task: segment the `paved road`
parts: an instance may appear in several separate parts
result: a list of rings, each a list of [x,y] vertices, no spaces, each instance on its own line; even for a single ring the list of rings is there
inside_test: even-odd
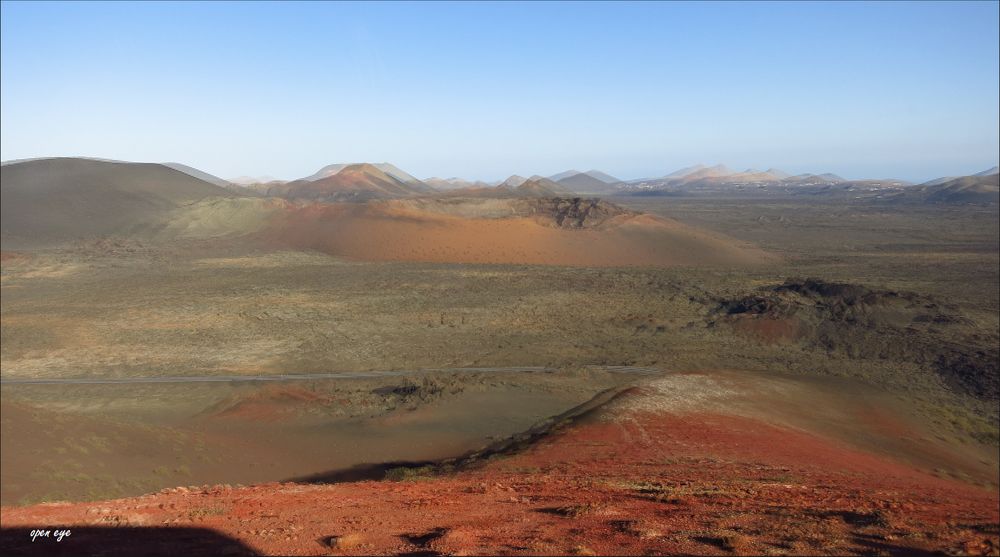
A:
[[[183,376],[126,377],[120,378],[0,378],[0,384],[5,385],[128,384],[161,383],[235,382],[290,381],[367,378],[400,376],[426,372],[514,373],[549,373],[557,371],[557,368],[545,367],[467,367],[465,368],[430,368],[414,370],[373,371],[301,374]],[[660,374],[660,370],[652,368],[628,366],[586,366],[587,369],[617,373],[623,373],[645,375]]]

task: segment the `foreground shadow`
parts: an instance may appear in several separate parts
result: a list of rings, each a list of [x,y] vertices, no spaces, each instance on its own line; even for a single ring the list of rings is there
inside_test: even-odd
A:
[[[189,527],[110,527],[40,525],[31,527],[0,528],[0,555],[8,556],[31,555],[60,556],[111,555],[176,556],[259,555],[256,551],[240,541],[210,529]],[[52,532],[49,537],[37,537],[32,541],[32,530],[48,530]],[[58,542],[55,538],[56,530],[69,530],[70,534]]]
[[[436,475],[476,467],[493,458],[514,455],[537,443],[561,429],[592,416],[608,403],[620,397],[634,394],[636,390],[630,387],[620,388],[608,389],[595,395],[592,399],[561,414],[542,421],[525,431],[495,442],[481,449],[468,452],[461,456],[429,461],[401,461],[359,464],[351,467],[322,472],[306,476],[291,478],[283,481],[298,483],[326,484],[373,480],[397,480]]]
[[[415,472],[422,472],[427,475],[434,475],[440,473],[443,468],[461,460],[452,458],[438,461],[399,461],[379,463],[364,463],[341,469],[288,479],[283,481],[298,483],[323,484],[343,483],[360,481],[393,479],[393,472],[397,472],[404,477],[409,469]]]

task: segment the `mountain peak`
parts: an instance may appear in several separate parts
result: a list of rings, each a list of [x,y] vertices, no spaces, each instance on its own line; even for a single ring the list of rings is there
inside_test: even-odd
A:
[[[557,182],[561,180],[578,174],[582,174],[582,172],[574,169],[570,169],[548,177],[549,179]]]
[[[529,179],[525,178],[519,175],[514,174],[509,177],[498,185],[505,186],[515,188],[521,185]]]
[[[584,173],[586,175],[601,181],[607,184],[613,184],[618,183],[623,181],[602,171],[596,169],[592,169]]]
[[[706,166],[702,164],[697,164],[692,166],[682,168],[675,171],[665,176],[665,178],[682,178],[691,174],[702,170],[706,168]]]

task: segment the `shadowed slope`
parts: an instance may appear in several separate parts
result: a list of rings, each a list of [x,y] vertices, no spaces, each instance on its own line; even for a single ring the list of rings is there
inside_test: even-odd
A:
[[[71,529],[55,528],[50,523],[0,529],[0,549],[6,555],[74,556],[85,555],[145,555],[150,557],[180,555],[198,556],[231,555],[259,555],[249,545],[235,538],[210,529],[190,526],[182,527],[123,525],[117,524],[103,526],[75,526]],[[49,530],[51,535],[44,537],[38,536],[33,539],[32,532]],[[55,532],[70,530],[70,534],[57,541]]]

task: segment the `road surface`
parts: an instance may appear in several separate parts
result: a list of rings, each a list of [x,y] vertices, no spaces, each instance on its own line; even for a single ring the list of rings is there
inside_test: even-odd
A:
[[[500,373],[553,373],[559,368],[530,367],[475,367],[453,368],[429,368],[413,370],[374,371],[260,375],[165,376],[108,378],[102,377],[91,378],[81,377],[53,378],[0,378],[0,385],[62,385],[172,383],[229,382],[302,381],[386,377],[410,375],[418,373],[435,372]],[[617,373],[625,373],[643,375],[660,374],[660,370],[652,368],[628,366],[585,366],[586,369]]]

